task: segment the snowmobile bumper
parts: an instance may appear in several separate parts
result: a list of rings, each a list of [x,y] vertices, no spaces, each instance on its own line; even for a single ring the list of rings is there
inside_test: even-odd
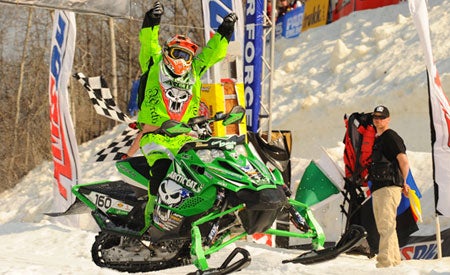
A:
[[[308,235],[308,233],[301,234],[301,236],[297,236],[295,237],[308,238],[312,238],[312,243],[313,249],[320,250],[318,249],[323,249],[325,242],[326,238],[323,230],[319,223],[315,218],[310,208],[305,204],[293,199],[289,199],[289,203],[297,209],[302,209],[301,213],[307,222],[310,228],[309,232],[311,232],[312,236]],[[270,233],[270,234],[278,235],[274,233]]]
[[[192,223],[191,235],[192,239],[191,248],[191,255],[194,265],[201,271],[208,270],[209,267],[206,258],[206,256],[218,251],[228,245],[248,235],[244,232],[231,238],[225,242],[223,242],[224,238],[230,236],[231,234],[230,232],[226,232],[209,247],[204,250],[202,242],[202,237],[199,226],[205,223],[224,216],[231,213],[244,209],[244,203],[222,212],[214,212],[207,215]]]
[[[198,268],[198,272],[202,272],[210,270],[206,259],[208,255],[210,255],[233,243],[246,237],[249,234],[245,231],[240,234],[232,236],[230,231],[225,232],[208,247],[204,247],[202,241],[202,237],[199,226],[203,224],[219,218],[231,213],[237,213],[245,208],[245,204],[241,204],[222,212],[217,211],[209,214],[192,223],[191,236],[192,240],[191,247],[191,256],[193,264]],[[315,249],[322,249],[325,241],[325,235],[319,224],[315,219],[311,211],[308,206],[300,202],[293,200],[288,201],[294,206],[304,208],[304,217],[311,229],[305,233],[292,232],[283,230],[271,229],[266,230],[265,233],[283,237],[306,238],[311,238],[313,247]],[[240,269],[249,264],[242,260]],[[222,275],[227,273],[218,273]],[[228,237],[231,237],[225,241],[224,241]]]

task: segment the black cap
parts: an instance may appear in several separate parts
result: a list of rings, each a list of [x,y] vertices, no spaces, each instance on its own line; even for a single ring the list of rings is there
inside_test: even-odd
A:
[[[376,106],[372,114],[373,116],[377,116],[385,118],[389,117],[390,115],[388,108],[382,105]]]

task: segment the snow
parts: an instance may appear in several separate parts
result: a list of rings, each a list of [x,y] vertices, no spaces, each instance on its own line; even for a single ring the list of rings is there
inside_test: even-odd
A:
[[[426,78],[424,61],[417,34],[410,17],[407,3],[403,2],[397,5],[368,11],[356,12],[332,24],[307,31],[295,39],[277,41],[276,50],[274,92],[272,111],[274,129],[287,129],[293,132],[293,181],[298,183],[309,160],[319,158],[325,149],[339,166],[343,167],[342,159],[344,126],[343,115],[355,112],[370,112],[378,104],[389,106],[392,116],[391,126],[405,139],[413,175],[422,192],[423,222],[415,235],[429,235],[435,232],[434,204],[432,181]],[[70,221],[59,218],[50,218],[42,213],[51,211],[52,197],[52,163],[48,162],[34,169],[15,187],[0,194],[0,240],[2,251],[0,255],[0,274],[120,274],[114,270],[98,268],[91,260],[90,250],[96,231],[89,214],[71,217]],[[450,274],[450,258],[403,261],[399,266],[380,270],[375,268],[375,260],[364,256],[342,255],[333,260],[315,265],[281,264],[282,260],[292,258],[303,251],[277,249],[247,242],[238,242],[213,255],[209,260],[210,267],[218,267],[229,252],[238,245],[250,251],[253,263],[240,274],[367,274]],[[430,26],[434,55],[441,78],[444,91],[450,91],[450,73],[449,24],[450,0],[430,0]],[[124,126],[120,125],[97,139],[79,146],[84,182],[119,178],[118,174],[109,163],[97,164],[88,161],[91,156],[104,147],[122,131]],[[340,197],[314,210],[316,217],[324,228],[328,240],[336,241],[340,234],[339,229],[343,227],[339,212]],[[191,265],[158,272],[158,274],[184,274],[194,271],[195,267]],[[449,218],[440,218],[442,229],[450,226]],[[80,223],[82,228],[68,225]]]

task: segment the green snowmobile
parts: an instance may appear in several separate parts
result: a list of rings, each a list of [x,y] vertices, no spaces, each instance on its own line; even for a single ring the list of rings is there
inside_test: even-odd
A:
[[[210,119],[202,116],[191,119],[187,124],[169,121],[156,131],[160,134],[173,136],[187,133],[194,130],[199,134],[199,139],[185,143],[168,167],[166,176],[159,185],[158,196],[151,223],[146,225],[144,214],[147,197],[149,167],[144,157],[135,157],[116,162],[117,169],[125,176],[124,180],[98,182],[76,185],[72,190],[81,203],[89,207],[100,230],[92,247],[92,259],[99,266],[129,272],[142,272],[160,270],[193,263],[197,269],[197,274],[224,274],[243,269],[250,263],[250,255],[247,250],[238,247],[231,253],[220,267],[210,268],[208,264],[208,256],[252,233],[263,232],[278,236],[297,238],[310,238],[315,251],[323,248],[325,237],[323,232],[308,206],[291,198],[288,189],[285,185],[280,171],[276,169],[270,170],[246,142],[246,136],[212,137],[210,123],[221,120],[224,125],[241,122],[245,114],[245,108],[237,106],[227,114],[219,113]],[[290,220],[300,231],[288,231],[271,228],[280,212],[289,213]]]

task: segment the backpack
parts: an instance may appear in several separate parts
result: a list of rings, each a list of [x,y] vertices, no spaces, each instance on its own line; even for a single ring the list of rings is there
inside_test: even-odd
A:
[[[362,113],[354,112],[348,118],[346,114],[344,118],[346,129],[344,140],[345,147],[344,154],[345,174],[346,178],[351,180],[354,184],[367,186],[365,179],[368,173],[367,169],[371,161],[372,147],[374,143],[376,130],[372,124],[372,118],[370,113]]]
[[[150,58],[148,68],[148,70],[140,76],[138,91],[137,102],[138,109],[140,110],[141,108],[142,103],[145,97],[145,90],[147,82],[149,72],[151,67],[154,63],[153,58]]]

